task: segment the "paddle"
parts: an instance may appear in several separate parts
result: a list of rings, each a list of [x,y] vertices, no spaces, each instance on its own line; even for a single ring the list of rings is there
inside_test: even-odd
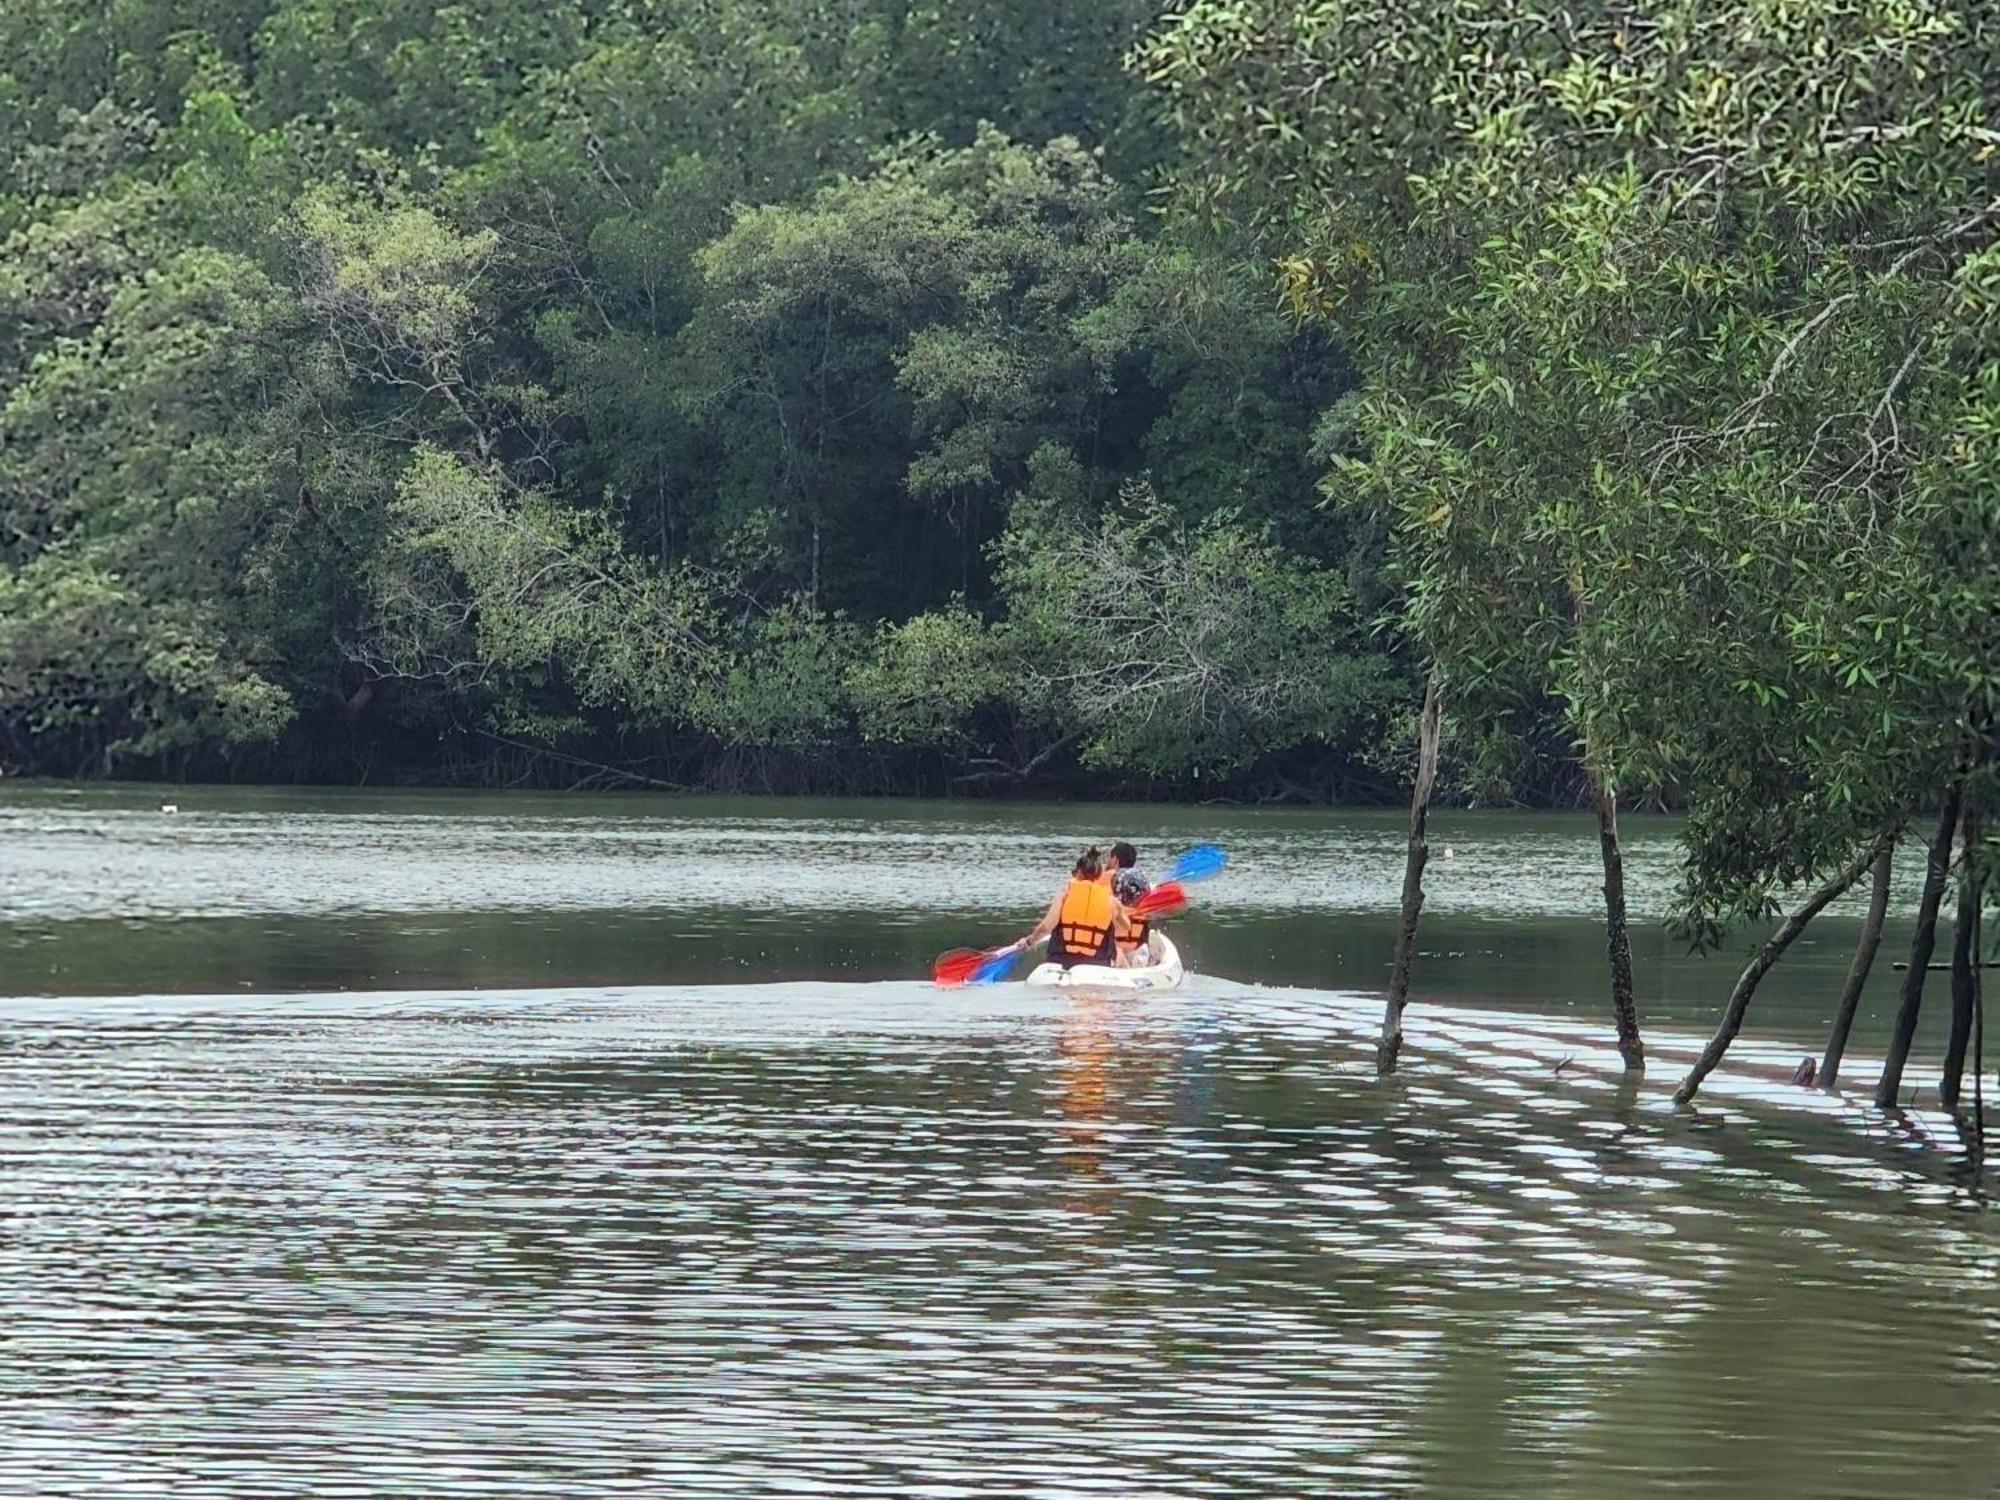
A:
[[[1179,881],[1168,881],[1154,887],[1127,908],[1129,917],[1145,919],[1178,912],[1187,905],[1187,894]]]
[[[1218,873],[1227,865],[1226,852],[1219,846],[1209,844],[1195,846],[1181,853],[1161,873],[1162,884],[1193,882],[1209,878]]]
[[[1017,943],[996,951],[974,970],[968,982],[977,985],[998,983],[1006,979],[1012,971],[1017,957],[1026,945]]]
[[[989,950],[955,949],[939,957],[933,967],[933,980],[940,986],[953,987],[969,983],[980,984],[995,983],[1004,978],[1011,968],[1015,957],[1029,945],[1022,940],[1002,947]]]
[[[1226,853],[1218,846],[1210,844],[1192,847],[1175,858],[1162,872],[1162,880],[1128,907],[1128,916],[1143,919],[1179,912],[1188,904],[1185,884],[1206,879],[1220,873],[1227,863]]]
[[[1019,949],[1010,946],[1006,949],[994,950],[954,949],[940,956],[933,964],[933,981],[940,986],[957,986],[968,982],[977,971],[1003,954],[1010,956]]]

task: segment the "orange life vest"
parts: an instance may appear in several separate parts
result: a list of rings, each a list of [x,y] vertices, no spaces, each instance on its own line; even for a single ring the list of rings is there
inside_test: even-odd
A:
[[[1109,962],[1114,954],[1114,901],[1106,883],[1072,877],[1065,892],[1050,939],[1049,957],[1058,963]]]

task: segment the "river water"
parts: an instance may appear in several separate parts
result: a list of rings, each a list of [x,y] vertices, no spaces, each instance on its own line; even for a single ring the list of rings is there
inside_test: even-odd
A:
[[[1884,960],[1842,1098],[1786,1085],[1789,1064],[1819,1047],[1854,925],[1845,912],[1771,982],[1749,1044],[1690,1112],[1665,1097],[1741,956],[1685,960],[1657,929],[1673,880],[1672,827],[1634,819],[1631,860],[1652,1074],[1624,1085],[1605,1031],[1591,831],[1571,818],[1446,817],[1404,1072],[1385,1084],[1371,1068],[1402,836],[1394,816],[854,803],[759,803],[9,787],[0,805],[0,1495],[1420,1495],[1983,1496],[2000,1494],[2000,1228],[1959,1131],[1935,1111],[1874,1112],[1864,1092],[1896,978]],[[1196,974],[1181,992],[1118,1002],[996,988],[942,993],[917,980],[939,947],[1002,940],[1026,924],[1073,844],[1125,834],[1151,850],[1216,837],[1234,860],[1177,933]]]

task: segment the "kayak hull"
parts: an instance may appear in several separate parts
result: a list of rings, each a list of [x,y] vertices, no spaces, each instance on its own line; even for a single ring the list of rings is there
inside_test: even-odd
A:
[[[1165,935],[1156,931],[1148,936],[1152,962],[1139,967],[1117,967],[1089,964],[1066,969],[1052,962],[1043,963],[1031,972],[1024,982],[1030,987],[1128,991],[1156,991],[1176,988],[1184,981],[1185,973],[1178,951]]]

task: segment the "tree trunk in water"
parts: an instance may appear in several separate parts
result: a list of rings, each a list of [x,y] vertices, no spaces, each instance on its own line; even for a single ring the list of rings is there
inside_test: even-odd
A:
[[[1926,874],[1908,968],[1902,989],[1899,1010],[1875,1099],[1877,1107],[1892,1108],[1898,1104],[1902,1078],[1918,1021],[1925,978],[1934,951],[1937,919],[1949,870],[1953,836],[1957,823],[1962,787],[1955,783],[1947,792],[1937,832],[1929,847]]]
[[[1976,792],[1966,797],[1960,823],[1961,866],[1952,958],[1951,983],[1952,1005],[1950,1027],[1939,1088],[1941,1103],[1947,1110],[1957,1111],[1968,1045],[1971,1037],[1978,987],[1978,932],[1982,891],[1973,871],[1981,835],[1981,805]]]
[[[1604,891],[1613,1007],[1620,1052],[1628,1072],[1643,1072],[1645,1059],[1636,1014],[1621,848],[1616,823],[1616,798],[1601,775],[1591,772],[1590,783],[1599,828],[1604,874]]]
[[[1870,846],[1796,909],[1762,947],[1740,974],[1716,1031],[1673,1096],[1676,1104],[1690,1103],[1706,1076],[1718,1065],[1740,1031],[1750,1000],[1762,979],[1820,911],[1847,891],[1878,858],[1877,846]]]
[[[1972,1038],[1973,1099],[1972,1110],[1973,1135],[1975,1144],[1974,1172],[1983,1171],[1984,1157],[1983,1071],[1983,994],[1979,968],[1975,967],[1973,975],[1974,993],[1974,1014]]]
[[[1883,837],[1875,858],[1869,909],[1839,1003],[1818,1080],[1821,1088],[1830,1092],[1836,1087],[1837,1077],[1860,998],[1880,945],[1891,888],[1896,834],[1894,830]]]
[[[1390,984],[1378,1050],[1378,1071],[1384,1075],[1395,1071],[1402,1043],[1401,1016],[1406,1004],[1414,957],[1418,921],[1424,898],[1422,880],[1428,857],[1427,816],[1437,769],[1442,695],[1435,676],[1427,684],[1419,724],[1419,761],[1411,808],[1411,821],[1398,931]]]

